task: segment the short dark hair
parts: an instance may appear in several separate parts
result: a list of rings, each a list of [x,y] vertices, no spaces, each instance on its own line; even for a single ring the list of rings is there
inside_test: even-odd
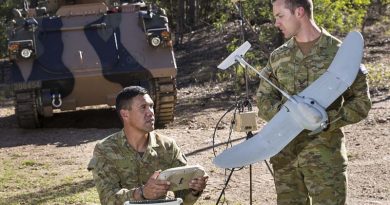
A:
[[[123,88],[123,90],[119,92],[116,98],[116,111],[120,117],[120,110],[123,109],[130,109],[131,107],[131,102],[134,97],[138,95],[143,95],[148,94],[148,90],[140,86],[131,86]]]
[[[299,7],[303,7],[305,11],[308,15],[310,19],[313,18],[313,4],[312,0],[284,0],[287,10],[288,9],[293,13],[295,9]],[[272,4],[273,3],[277,0],[272,0]]]

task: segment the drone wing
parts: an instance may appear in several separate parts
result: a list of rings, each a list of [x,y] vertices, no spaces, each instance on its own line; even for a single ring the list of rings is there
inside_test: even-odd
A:
[[[251,138],[226,150],[216,157],[213,162],[216,165],[222,168],[233,168],[248,165],[263,160],[267,159],[277,154],[282,149],[304,129],[292,118],[292,116],[287,112],[287,108],[283,106],[281,110],[262,128],[262,130]]]
[[[350,32],[346,37],[343,42],[327,71],[309,86],[300,93],[298,95],[302,97],[308,97],[316,100],[322,107],[326,108],[332,103],[350,86],[351,86],[355,79],[359,70],[360,65],[363,54],[364,41],[362,35],[358,32]]]

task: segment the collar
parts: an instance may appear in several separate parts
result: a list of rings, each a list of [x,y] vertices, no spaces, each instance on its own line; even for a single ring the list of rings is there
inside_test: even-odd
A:
[[[156,135],[158,135],[154,132],[156,131],[151,131],[149,134],[149,139],[148,146],[154,147],[158,147],[159,145],[157,143]]]
[[[325,28],[320,27],[321,31],[320,39],[313,45],[318,46],[322,48],[326,48],[328,45],[328,40],[331,35],[329,32],[324,29]],[[292,37],[292,38],[285,43],[285,46],[289,48],[293,48],[298,46],[295,39],[295,36]]]
[[[148,138],[148,143],[147,147],[150,148],[159,147],[159,145],[158,145],[156,137],[158,135],[154,132],[156,131],[151,131],[150,133],[149,131]],[[120,137],[121,135],[120,140],[121,144],[129,147],[130,145],[128,144],[126,136],[124,132],[124,130],[123,128],[120,132]]]

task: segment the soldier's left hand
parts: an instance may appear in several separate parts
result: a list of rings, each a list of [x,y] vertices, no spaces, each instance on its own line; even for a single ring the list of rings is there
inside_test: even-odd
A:
[[[165,180],[161,180],[157,179],[159,174],[160,174],[160,171],[155,171],[153,175],[149,178],[147,182],[144,186],[143,192],[145,200],[146,199],[157,199],[165,195],[166,195],[170,185],[170,182]]]
[[[189,183],[189,187],[192,191],[193,196],[194,195],[197,195],[202,192],[205,188],[207,184],[208,178],[208,177],[206,174],[205,176],[196,178],[193,178]]]

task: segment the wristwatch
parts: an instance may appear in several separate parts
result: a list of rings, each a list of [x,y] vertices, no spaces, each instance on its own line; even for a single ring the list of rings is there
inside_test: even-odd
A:
[[[202,193],[204,191],[197,191],[193,189],[191,189],[191,194],[196,197],[199,197]],[[194,192],[195,192],[195,193],[194,194]]]
[[[145,199],[143,188],[144,190],[144,186],[143,184],[140,188],[139,186],[140,193],[140,197],[141,195],[142,200],[146,200],[146,197]]]

